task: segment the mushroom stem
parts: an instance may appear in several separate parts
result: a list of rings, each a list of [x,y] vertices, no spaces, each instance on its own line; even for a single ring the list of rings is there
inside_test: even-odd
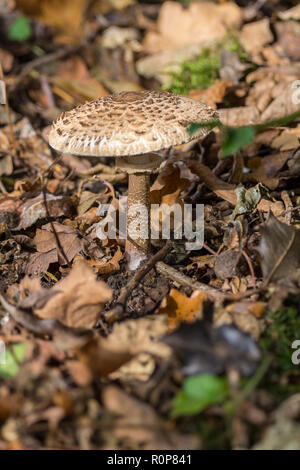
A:
[[[127,236],[125,250],[128,263],[128,267],[131,271],[137,269],[141,262],[147,259],[150,249],[150,172],[144,173],[139,172],[130,174],[129,175],[127,209]]]
[[[136,270],[142,261],[147,259],[150,249],[151,239],[150,226],[150,177],[153,169],[158,168],[163,159],[158,155],[152,153],[133,156],[121,157],[118,158],[116,164],[118,168],[128,173],[129,180],[128,187],[127,214],[127,237],[125,249],[129,270]]]

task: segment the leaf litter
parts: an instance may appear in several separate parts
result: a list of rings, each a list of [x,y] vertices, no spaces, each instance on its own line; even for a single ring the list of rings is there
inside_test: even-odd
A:
[[[173,449],[298,448],[299,386],[298,362],[292,362],[294,336],[299,330],[299,231],[300,225],[299,166],[299,7],[293,2],[267,0],[260,8],[250,2],[190,2],[187,6],[171,1],[149,5],[135,0],[85,1],[15,1],[0,4],[1,39],[0,48],[0,274],[1,285],[0,340],[6,344],[6,364],[0,364],[0,449]],[[114,240],[99,240],[95,230],[98,222],[108,220],[113,209],[123,212],[127,194],[126,174],[117,171],[109,159],[97,160],[57,154],[46,144],[50,124],[62,111],[116,91],[154,88],[179,92],[205,102],[220,112],[220,122],[205,139],[164,152],[165,162],[152,176],[151,199],[152,204],[204,204],[205,240],[202,250],[188,251],[174,235],[178,227],[171,223],[172,241],[153,240],[150,260],[133,275],[127,272],[124,256],[124,241],[117,234]],[[103,204],[111,204],[107,214],[99,211]]]

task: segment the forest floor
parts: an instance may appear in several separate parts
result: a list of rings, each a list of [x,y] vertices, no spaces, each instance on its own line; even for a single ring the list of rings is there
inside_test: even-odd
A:
[[[0,449],[300,449],[300,93],[300,7],[296,1],[270,0],[254,2],[138,2],[134,0],[66,0],[62,3],[55,0],[9,0],[0,2],[0,303]],[[164,152],[165,165],[152,173],[151,202],[158,204],[204,204],[205,238],[202,250],[187,251],[183,240],[154,240],[149,260],[132,275],[127,269],[122,238],[99,240],[96,227],[102,219],[97,208],[104,203],[120,211],[127,195],[127,176],[115,168],[113,158],[86,158],[56,152],[49,147],[47,138],[52,121],[75,106],[119,91],[166,90],[199,99],[220,112],[220,123],[205,138]]]

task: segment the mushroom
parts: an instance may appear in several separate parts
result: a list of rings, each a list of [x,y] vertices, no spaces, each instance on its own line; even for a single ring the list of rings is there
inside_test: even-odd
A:
[[[123,92],[99,98],[95,101],[86,103],[70,111],[63,113],[53,125],[49,135],[49,144],[57,151],[75,154],[80,156],[115,157],[118,167],[129,174],[127,213],[127,234],[130,224],[135,216],[134,208],[139,207],[144,208],[138,217],[142,221],[139,233],[132,243],[132,237],[127,237],[125,250],[130,271],[136,269],[142,261],[146,259],[149,253],[150,245],[150,175],[153,169],[160,166],[162,159],[156,152],[169,147],[185,143],[208,133],[207,128],[201,128],[191,137],[187,130],[187,124],[191,122],[202,123],[216,118],[215,111],[202,103],[187,97],[166,92],[148,91],[139,92]]]

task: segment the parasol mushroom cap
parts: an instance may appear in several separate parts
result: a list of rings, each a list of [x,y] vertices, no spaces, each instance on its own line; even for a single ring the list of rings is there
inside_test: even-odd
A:
[[[102,157],[107,156],[117,157],[139,155],[186,143],[209,132],[206,128],[199,129],[191,138],[186,127],[190,122],[201,123],[218,118],[217,113],[202,102],[183,96],[166,92],[148,91],[140,92],[124,92],[103,97],[95,101],[87,103],[62,114],[53,125],[49,135],[49,144],[56,150],[77,155]]]

